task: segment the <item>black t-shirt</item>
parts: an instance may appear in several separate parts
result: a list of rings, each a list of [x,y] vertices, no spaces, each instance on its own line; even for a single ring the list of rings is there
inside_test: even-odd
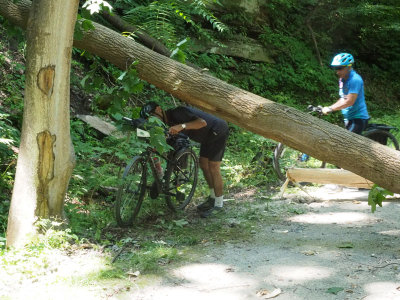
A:
[[[226,121],[220,119],[210,114],[204,112],[198,109],[191,107],[187,107],[181,106],[176,108],[167,110],[166,113],[168,121],[168,126],[172,126],[189,122],[200,118],[205,120],[207,124],[205,127],[199,129],[191,130],[183,130],[182,133],[186,134],[191,139],[197,142],[201,143],[205,142],[210,138],[209,135],[215,136],[224,133],[228,130],[228,126]]]

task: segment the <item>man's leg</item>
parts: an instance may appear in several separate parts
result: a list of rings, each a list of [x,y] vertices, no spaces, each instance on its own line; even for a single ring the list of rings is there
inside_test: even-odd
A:
[[[214,189],[215,195],[215,202],[214,206],[220,208],[224,207],[223,206],[223,182],[220,167],[221,162],[219,161],[209,161],[209,169],[213,182]]]
[[[217,197],[219,197],[223,195],[223,182],[221,173],[220,168],[221,162],[219,161],[209,161],[208,164],[209,168],[209,173],[212,179],[212,185],[214,189],[215,195]]]
[[[200,155],[199,161],[199,165],[203,173],[205,179],[210,189],[214,188],[212,175],[211,175],[209,166],[209,162],[208,158],[202,157]]]
[[[208,158],[200,156],[199,161],[199,165],[202,170],[205,179],[208,185],[210,192],[209,196],[207,197],[206,201],[198,205],[197,208],[200,211],[205,211],[210,209],[214,207],[215,201],[215,194],[214,187],[213,178],[210,171]]]

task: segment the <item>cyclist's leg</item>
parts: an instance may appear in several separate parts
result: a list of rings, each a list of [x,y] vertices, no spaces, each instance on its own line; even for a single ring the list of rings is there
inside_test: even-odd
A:
[[[223,204],[223,181],[220,169],[221,162],[225,151],[228,134],[228,129],[225,133],[210,137],[209,142],[202,144],[200,152],[200,157],[203,157],[205,162],[207,158],[208,164],[206,168],[210,177],[210,182],[209,186],[214,189],[215,197],[215,201],[214,206],[211,210],[205,211],[201,214],[202,217],[206,217],[213,213],[213,210],[217,210],[222,208]]]
[[[216,197],[222,196],[223,192],[223,183],[222,176],[220,171],[220,167],[223,156],[225,151],[228,134],[228,130],[224,133],[216,135],[212,135],[206,143],[202,143],[200,151],[200,161],[202,161],[201,166],[206,171],[208,178],[206,180],[210,188],[214,188],[214,192]]]

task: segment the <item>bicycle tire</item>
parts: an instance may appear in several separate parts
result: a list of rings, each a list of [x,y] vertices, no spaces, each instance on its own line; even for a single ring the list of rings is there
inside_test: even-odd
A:
[[[166,202],[169,208],[174,211],[183,210],[188,205],[192,198],[196,188],[198,179],[198,169],[199,169],[197,156],[193,150],[188,148],[179,151],[175,154],[166,171],[165,178],[165,183],[164,190]]]
[[[119,188],[118,188],[115,205],[115,216],[117,223],[120,227],[129,227],[134,223],[139,213],[146,192],[147,170],[146,160],[140,156],[135,156],[127,165],[124,171]]]
[[[371,129],[363,133],[364,136],[387,146],[396,150],[399,150],[399,143],[393,134],[385,130],[377,129]]]
[[[303,153],[299,151],[292,148],[288,147],[281,143],[279,143],[274,150],[273,160],[272,165],[273,163],[273,168],[277,176],[280,180],[285,181],[286,179],[286,173],[287,169],[296,167],[301,168],[325,168],[326,163],[311,157],[306,161],[300,161],[299,157],[300,158]]]

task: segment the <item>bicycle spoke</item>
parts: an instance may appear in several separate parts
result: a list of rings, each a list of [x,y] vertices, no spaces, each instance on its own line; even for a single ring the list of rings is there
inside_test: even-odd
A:
[[[175,210],[179,209],[183,209],[190,201],[194,193],[197,184],[198,170],[198,165],[196,157],[194,153],[189,149],[188,149],[183,152],[179,153],[175,159],[173,166],[171,166],[171,169],[167,170],[165,188],[166,189],[165,194],[167,203],[171,209]]]

